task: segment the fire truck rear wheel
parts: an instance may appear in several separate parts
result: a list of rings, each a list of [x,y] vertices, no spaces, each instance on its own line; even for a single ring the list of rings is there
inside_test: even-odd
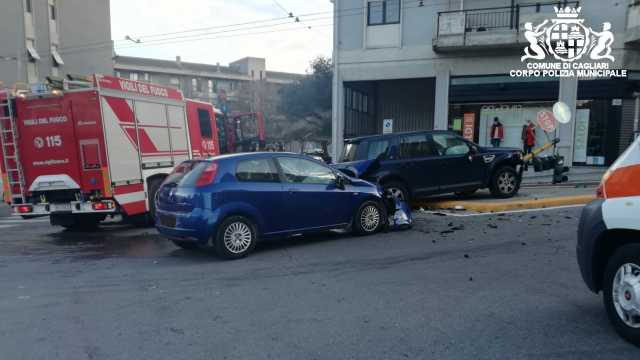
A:
[[[149,186],[149,212],[148,219],[149,223],[154,224],[155,222],[156,213],[155,196],[165,178],[157,178],[150,181]]]

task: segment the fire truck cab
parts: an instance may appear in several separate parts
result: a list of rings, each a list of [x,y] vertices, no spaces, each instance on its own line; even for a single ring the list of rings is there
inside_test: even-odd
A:
[[[185,99],[180,91],[171,87],[95,74],[85,87],[35,94],[25,93],[15,94],[8,90],[0,91],[0,150],[5,202],[11,204],[15,213],[25,216],[50,216],[52,224],[70,228],[93,226],[110,215],[121,214],[127,217],[154,216],[154,196],[161,183],[177,164],[187,159],[213,156],[219,153],[214,107],[210,104]]]

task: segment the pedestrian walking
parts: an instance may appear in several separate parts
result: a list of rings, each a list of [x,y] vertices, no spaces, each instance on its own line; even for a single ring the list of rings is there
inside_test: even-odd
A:
[[[493,147],[500,147],[502,140],[503,142],[504,136],[504,128],[498,117],[495,117],[491,129],[491,142]]]
[[[523,148],[525,154],[530,154],[535,146],[536,136],[535,124],[531,120],[527,120],[527,124],[523,126],[522,134]]]

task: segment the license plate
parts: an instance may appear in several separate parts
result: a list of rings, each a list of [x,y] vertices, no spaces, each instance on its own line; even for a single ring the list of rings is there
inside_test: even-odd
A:
[[[59,203],[57,204],[53,204],[51,208],[51,211],[54,212],[70,212],[72,211],[72,207],[70,203]]]
[[[176,220],[175,216],[171,215],[160,215],[160,223],[162,226],[174,228],[176,224]]]

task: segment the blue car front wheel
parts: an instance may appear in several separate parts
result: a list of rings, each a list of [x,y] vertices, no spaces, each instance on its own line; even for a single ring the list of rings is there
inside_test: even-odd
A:
[[[354,218],[353,228],[356,234],[361,235],[366,235],[375,233],[383,229],[386,225],[388,220],[387,217],[387,213],[384,207],[380,202],[370,201],[366,201],[359,208]]]

